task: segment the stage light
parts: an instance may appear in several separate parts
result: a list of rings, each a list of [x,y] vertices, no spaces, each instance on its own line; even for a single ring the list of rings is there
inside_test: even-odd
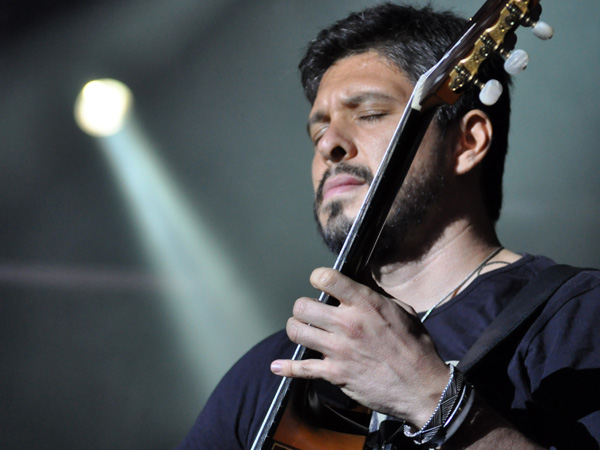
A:
[[[185,365],[189,370],[202,400],[209,393],[218,380],[234,361],[253,343],[264,337],[268,321],[260,307],[260,296],[245,280],[224,240],[185,197],[160,160],[160,153],[150,140],[136,117],[131,92],[120,82],[113,80],[97,80],[86,84],[76,101],[77,121],[84,130],[97,138],[96,142],[103,152],[119,186],[141,244],[148,256],[149,265],[154,269],[163,289],[165,320],[174,332]]]
[[[81,90],[75,102],[75,119],[80,128],[87,133],[96,137],[104,137],[113,135],[122,129],[131,109],[132,103],[132,95],[130,89],[122,82],[112,79],[101,79],[88,82]]]

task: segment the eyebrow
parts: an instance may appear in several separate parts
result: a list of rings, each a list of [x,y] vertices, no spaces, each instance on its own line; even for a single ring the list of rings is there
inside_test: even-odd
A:
[[[350,107],[357,107],[364,103],[373,102],[384,102],[388,103],[398,101],[395,97],[379,91],[367,91],[365,92],[361,92],[343,99],[342,103]],[[307,124],[307,131],[310,136],[310,128],[316,123],[323,122],[327,116],[323,111],[318,111],[309,117]]]
[[[326,114],[322,112],[318,111],[309,117],[306,127],[307,132],[310,137],[310,130],[313,125],[324,121],[326,117]]]
[[[394,102],[398,99],[392,96],[382,92],[376,91],[367,91],[349,97],[343,100],[343,103],[350,106],[358,106],[364,103],[375,101]]]

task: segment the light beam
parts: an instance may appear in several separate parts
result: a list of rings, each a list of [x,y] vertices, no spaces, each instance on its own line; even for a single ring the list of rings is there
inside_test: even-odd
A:
[[[235,261],[212,229],[197,216],[159,160],[155,150],[130,110],[131,99],[118,129],[103,126],[99,129],[113,131],[100,133],[78,120],[83,130],[97,137],[98,144],[102,149],[119,184],[153,266],[165,281],[164,287],[166,311],[172,318],[174,327],[178,333],[186,359],[191,363],[200,388],[199,395],[204,398],[229,366],[253,343],[264,337],[267,327],[265,318],[259,308],[258,295],[250,288],[238,269]],[[97,108],[86,105],[89,99],[100,99],[103,105],[108,97],[122,106],[122,101],[118,96],[87,94],[95,82],[90,82],[82,92],[76,110],[93,111]],[[116,111],[123,111],[122,107],[117,105]],[[108,111],[112,107],[101,107]]]

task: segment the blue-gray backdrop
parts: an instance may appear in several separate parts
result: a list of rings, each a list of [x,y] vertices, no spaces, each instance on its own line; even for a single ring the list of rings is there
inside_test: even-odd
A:
[[[0,365],[0,447],[15,449],[160,449],[172,447],[187,431],[217,378],[255,341],[282,327],[296,297],[313,293],[306,280],[313,267],[331,264],[333,259],[321,246],[312,219],[309,169],[312,151],[304,126],[308,109],[299,86],[296,65],[303,48],[320,27],[374,1],[293,0],[148,0],[39,2],[5,1],[0,61]],[[597,75],[600,69],[600,4],[595,0],[561,1],[543,0],[544,18],[557,29],[550,42],[537,41],[527,29],[519,31],[519,45],[531,54],[531,65],[515,82],[513,123],[506,174],[504,215],[497,228],[504,244],[515,250],[544,254],[572,264],[600,266],[598,231],[600,224]],[[172,218],[176,242],[190,239],[189,256],[197,285],[191,298],[164,287],[160,251],[168,252],[168,245],[152,250],[144,220],[125,194],[102,142],[79,131],[73,119],[73,105],[80,88],[88,79],[117,77],[133,90],[141,151],[152,151],[177,192],[166,204],[181,204],[182,218]],[[473,0],[433,1],[469,16],[481,3]],[[132,160],[127,170],[142,177],[148,174]],[[147,175],[151,185],[165,182]]]

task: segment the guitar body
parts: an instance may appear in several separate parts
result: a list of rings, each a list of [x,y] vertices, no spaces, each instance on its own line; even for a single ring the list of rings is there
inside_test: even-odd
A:
[[[270,447],[268,445],[264,447],[265,449],[276,450],[336,450],[340,449],[355,450],[363,450],[366,440],[366,436],[349,434],[327,429],[320,425],[312,425],[295,407],[287,407],[277,429]]]
[[[295,380],[290,390],[289,399],[272,438],[263,445],[263,449],[276,450],[332,450],[336,449],[361,450],[365,448],[366,437],[370,420],[371,411],[353,402],[345,396],[336,388],[322,382],[311,382],[304,380]],[[332,400],[326,399],[328,395],[338,397]]]

